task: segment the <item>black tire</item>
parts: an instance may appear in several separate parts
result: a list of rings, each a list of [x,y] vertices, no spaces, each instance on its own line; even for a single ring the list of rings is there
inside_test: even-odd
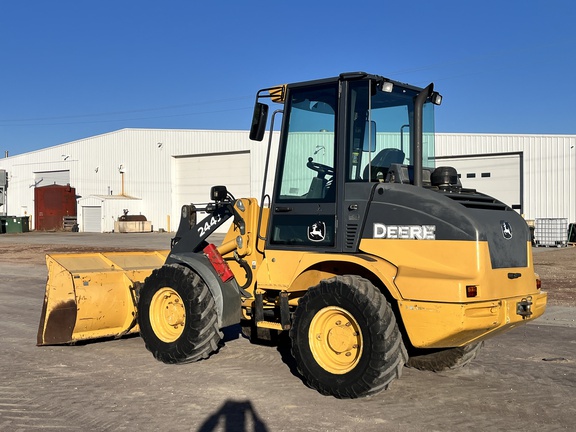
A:
[[[140,291],[138,306],[138,321],[141,335],[148,350],[159,360],[165,363],[178,363],[191,362],[207,358],[218,349],[219,343],[223,336],[218,327],[218,318],[214,299],[207,286],[197,273],[186,267],[176,264],[169,264],[155,270],[146,280]]]
[[[408,367],[428,371],[439,372],[464,367],[474,360],[478,353],[479,349],[483,346],[483,342],[476,342],[463,347],[459,347],[435,350],[415,350],[415,354],[410,356],[406,364]]]
[[[298,370],[307,385],[325,395],[330,395],[340,398],[353,398],[369,396],[387,388],[392,381],[400,377],[407,357],[402,338],[393,312],[382,293],[369,281],[357,276],[345,275],[321,281],[317,286],[310,288],[300,301],[294,315],[293,325],[290,331],[290,338],[292,342],[292,354],[296,362]]]

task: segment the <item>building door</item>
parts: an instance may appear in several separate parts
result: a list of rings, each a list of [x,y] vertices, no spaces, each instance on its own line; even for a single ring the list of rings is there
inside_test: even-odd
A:
[[[196,204],[209,202],[211,187],[217,185],[225,185],[230,193],[236,198],[243,198],[252,197],[251,189],[250,152],[231,152],[226,153],[199,155],[179,157],[175,159],[175,170],[173,202],[174,207],[172,214],[177,215],[176,224],[171,229],[176,231],[182,204]],[[228,221],[215,232],[226,233],[232,221]],[[198,221],[203,219],[205,213],[199,212],[197,216]]]
[[[523,185],[522,162],[522,153],[508,153],[504,154],[495,154],[463,156],[436,157],[436,167],[445,165],[452,166],[457,169],[463,188],[471,188],[500,200],[520,213],[523,213]]]
[[[86,232],[102,232],[102,211],[101,207],[97,206],[82,206],[82,220],[81,231]]]

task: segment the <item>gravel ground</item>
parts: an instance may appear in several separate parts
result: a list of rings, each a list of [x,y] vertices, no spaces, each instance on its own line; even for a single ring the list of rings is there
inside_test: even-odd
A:
[[[563,248],[533,248],[534,265],[536,272],[540,275],[542,282],[542,289],[548,292],[548,305],[571,306],[576,308],[576,247],[570,246]]]

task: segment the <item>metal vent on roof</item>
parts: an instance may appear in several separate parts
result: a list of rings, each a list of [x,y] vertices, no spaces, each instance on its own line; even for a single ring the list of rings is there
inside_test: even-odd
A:
[[[446,196],[451,199],[468,208],[477,209],[494,210],[498,210],[500,211],[510,209],[507,205],[494,198],[477,192],[473,190],[467,190],[463,189],[460,193],[442,193]]]

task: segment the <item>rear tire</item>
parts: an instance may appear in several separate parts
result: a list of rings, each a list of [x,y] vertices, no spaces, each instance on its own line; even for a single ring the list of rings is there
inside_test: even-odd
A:
[[[302,375],[307,385],[326,395],[332,395],[338,398],[353,398],[369,396],[387,388],[392,381],[400,377],[407,357],[400,332],[393,312],[382,293],[367,280],[357,276],[337,276],[323,281],[316,286],[309,289],[301,299],[295,312],[293,325],[289,335],[292,341],[292,354],[295,359],[299,373]]]
[[[483,346],[483,342],[476,342],[463,347],[452,348],[436,350],[416,350],[416,354],[410,356],[406,365],[412,368],[429,371],[438,372],[464,367],[471,363],[477,355],[479,350]]]
[[[178,363],[191,362],[206,358],[216,351],[222,336],[219,330],[217,312],[213,296],[207,286],[197,273],[186,267],[176,264],[169,264],[155,270],[145,281],[140,291],[138,306],[138,321],[141,335],[148,350],[159,360],[165,363]]]

